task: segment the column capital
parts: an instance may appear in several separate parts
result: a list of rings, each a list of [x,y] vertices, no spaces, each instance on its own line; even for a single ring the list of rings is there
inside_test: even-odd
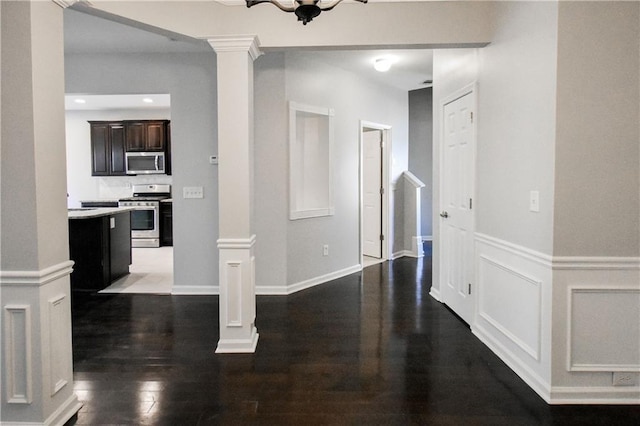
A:
[[[216,53],[223,52],[235,52],[246,51],[251,56],[252,60],[256,59],[263,53],[259,47],[260,45],[259,40],[257,35],[234,35],[230,36],[220,36],[208,37],[207,40]]]

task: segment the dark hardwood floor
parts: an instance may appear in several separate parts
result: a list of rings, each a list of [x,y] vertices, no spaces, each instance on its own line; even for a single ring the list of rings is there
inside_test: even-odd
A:
[[[214,354],[218,336],[218,298],[206,296],[101,295],[74,295],[73,314],[74,374],[76,394],[84,405],[75,420],[76,425],[184,425],[247,424],[270,425],[639,425],[640,406],[549,406],[469,332],[469,328],[447,309],[428,295],[431,279],[430,257],[423,260],[404,258],[367,268],[362,272],[289,296],[257,297],[259,342],[256,354],[224,355]]]

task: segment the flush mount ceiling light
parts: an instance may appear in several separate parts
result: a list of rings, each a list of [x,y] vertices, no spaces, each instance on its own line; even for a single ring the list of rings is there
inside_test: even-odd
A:
[[[283,11],[288,12],[294,12],[298,18],[298,21],[302,21],[303,25],[305,25],[316,17],[323,11],[329,11],[343,0],[328,1],[320,0],[292,0],[292,6],[286,6],[276,0],[245,0],[248,8],[261,3],[271,3]],[[368,0],[355,0],[362,3],[367,3]]]
[[[379,72],[384,72],[388,71],[391,67],[393,61],[389,58],[379,58],[374,61],[374,69]]]

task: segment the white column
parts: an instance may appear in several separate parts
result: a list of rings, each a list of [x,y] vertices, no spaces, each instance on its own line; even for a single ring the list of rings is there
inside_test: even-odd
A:
[[[238,36],[213,38],[208,40],[217,54],[217,62],[219,186],[219,271],[220,299],[219,303],[220,321],[220,337],[216,353],[254,353],[259,338],[255,324],[255,268],[253,222],[253,62],[260,54],[257,36]]]
[[[66,174],[64,98],[63,10],[60,3],[34,1],[30,2],[0,2],[1,34],[1,97],[0,236],[0,279],[1,389],[0,424],[62,425],[75,414],[81,406],[73,391],[70,278],[73,262],[69,261],[66,195]]]

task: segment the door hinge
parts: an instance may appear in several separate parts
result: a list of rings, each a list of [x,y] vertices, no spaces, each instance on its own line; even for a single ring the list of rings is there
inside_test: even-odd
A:
[[[469,283],[468,286],[468,294],[471,295],[471,283]]]
[[[380,195],[384,195],[384,189],[382,186],[380,189]]]
[[[472,110],[470,113],[470,118],[472,124],[474,121],[474,114]]]
[[[384,236],[382,233],[380,236],[380,241],[384,241]]]
[[[469,208],[471,211],[472,207],[472,198],[470,198],[469,201]]]

